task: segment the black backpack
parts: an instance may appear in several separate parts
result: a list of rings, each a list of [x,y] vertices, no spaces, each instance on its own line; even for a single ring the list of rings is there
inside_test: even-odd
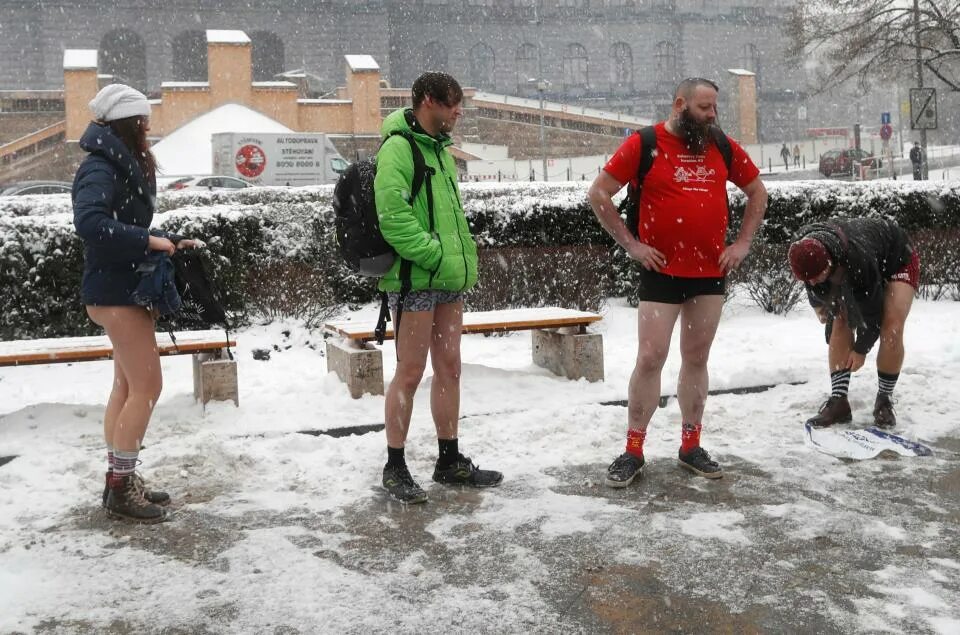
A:
[[[195,326],[209,327],[219,325],[228,327],[228,321],[225,309],[220,300],[221,295],[208,272],[200,253],[195,248],[186,250],[177,250],[172,257],[175,273],[175,282],[182,301],[182,306],[177,317],[178,322]]]
[[[179,305],[177,310],[158,316],[157,322],[166,330],[176,348],[178,349],[174,329],[185,330],[208,329],[215,326],[221,327],[225,330],[228,342],[231,326],[221,300],[222,294],[213,281],[197,249],[182,249],[165,259],[172,264],[173,283],[179,298]],[[232,351],[228,345],[226,349],[229,359],[233,359]]]
[[[644,179],[651,168],[654,160],[654,151],[656,147],[656,135],[654,126],[648,126],[635,131],[641,138],[641,158],[635,182],[631,181],[628,185],[627,195],[620,204],[618,209],[632,235],[639,239],[639,203]],[[710,126],[710,132],[713,140],[722,156],[729,173],[732,162],[732,147],[726,134],[717,126]]]
[[[370,157],[353,163],[342,173],[335,187],[332,204],[335,214],[335,227],[337,244],[341,255],[350,269],[364,276],[381,277],[389,271],[396,259],[396,252],[384,238],[380,230],[375,201],[374,180],[376,173],[376,157]],[[410,201],[414,200],[422,187],[427,176],[427,170],[423,155],[412,135],[397,131],[389,136],[400,135],[408,140],[413,154],[414,170]],[[433,193],[428,188],[428,196]]]
[[[336,239],[341,256],[352,270],[362,275],[381,278],[392,268],[397,256],[395,250],[384,238],[380,230],[375,201],[374,180],[376,173],[376,162],[374,156],[354,163],[341,175],[335,187],[332,204],[335,214]],[[433,195],[430,179],[434,172],[433,168],[427,167],[422,152],[413,136],[407,132],[395,131],[389,136],[400,135],[408,141],[412,152],[414,168],[410,199],[411,205],[425,184],[426,190],[430,231],[434,229]],[[411,262],[401,259],[400,272],[401,288],[397,311],[398,328],[405,300],[411,288]],[[379,345],[384,341],[389,314],[387,294],[381,291],[381,307],[375,331],[375,339]]]

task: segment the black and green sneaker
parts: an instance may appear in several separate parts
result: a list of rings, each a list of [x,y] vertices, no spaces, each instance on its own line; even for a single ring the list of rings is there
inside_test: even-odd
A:
[[[681,466],[690,471],[698,475],[711,479],[717,479],[723,477],[723,471],[719,464],[711,459],[708,453],[702,448],[698,446],[686,454],[680,452],[678,456],[678,461]]]
[[[624,488],[630,485],[636,477],[640,474],[645,462],[644,457],[639,457],[627,452],[625,452],[617,457],[608,468],[605,484],[609,487],[614,488]]]
[[[423,503],[427,501],[427,494],[413,479],[406,465],[395,467],[387,465],[383,470],[382,486],[393,498],[402,503],[409,504]]]
[[[448,467],[442,469],[437,465],[432,477],[435,482],[450,485],[462,485],[480,488],[497,486],[502,482],[503,476],[501,472],[490,470],[481,470],[467,457],[459,453],[454,462]]]

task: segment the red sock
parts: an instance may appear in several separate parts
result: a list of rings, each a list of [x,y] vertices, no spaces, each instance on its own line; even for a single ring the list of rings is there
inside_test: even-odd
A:
[[[683,423],[682,428],[681,444],[680,451],[683,453],[687,453],[700,446],[701,423],[691,424]]]
[[[628,429],[627,435],[626,452],[640,458],[643,458],[643,446],[646,434],[645,430]]]

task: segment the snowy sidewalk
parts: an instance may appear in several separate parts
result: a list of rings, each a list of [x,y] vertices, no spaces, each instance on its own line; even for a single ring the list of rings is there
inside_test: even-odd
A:
[[[428,481],[436,451],[428,407],[429,375],[419,392],[408,450],[409,466],[430,494],[429,504],[408,509],[386,500],[377,487],[385,452],[382,432],[339,438],[298,434],[300,430],[382,423],[382,398],[350,399],[336,377],[326,375],[320,338],[289,323],[248,329],[238,336],[242,408],[217,403],[204,418],[193,401],[186,359],[163,359],[166,385],[145,443],[143,474],[172,493],[180,506],[173,522],[149,528],[113,523],[98,509],[103,463],[99,428],[111,370],[109,362],[0,369],[0,456],[18,456],[0,467],[0,632],[384,632],[620,632],[653,631],[958,632],[960,625],[960,429],[960,303],[917,301],[907,327],[907,359],[898,388],[899,433],[932,446],[934,457],[844,462],[809,449],[802,441],[802,421],[815,411],[828,386],[822,328],[806,307],[781,318],[735,302],[727,306],[711,361],[712,388],[781,384],[763,393],[711,397],[704,422],[704,446],[725,466],[726,476],[716,483],[696,478],[676,467],[680,415],[674,399],[655,414],[646,446],[648,463],[644,477],[624,491],[602,486],[603,471],[624,444],[625,408],[600,404],[624,398],[635,349],[635,311],[612,300],[600,327],[604,333],[607,381],[593,384],[560,379],[530,362],[529,334],[464,337],[461,448],[479,464],[505,472],[504,486],[489,491],[447,490]],[[867,424],[877,380],[872,354],[850,386],[856,425]],[[662,394],[674,393],[679,360],[676,340],[665,370]],[[253,361],[252,348],[272,348],[270,361]],[[392,376],[393,348],[384,348],[385,375]]]

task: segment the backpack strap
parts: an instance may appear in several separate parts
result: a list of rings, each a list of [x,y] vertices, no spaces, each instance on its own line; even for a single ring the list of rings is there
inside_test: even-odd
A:
[[[718,126],[711,126],[710,129],[713,140],[722,156],[728,172],[730,170],[732,163],[732,155],[733,153],[732,146],[728,137]]]
[[[637,175],[637,187],[638,191],[642,187],[642,183],[652,166],[654,158],[654,152],[656,148],[656,130],[654,126],[647,126],[637,131],[640,136],[641,142],[641,152],[640,163]]]
[[[639,164],[635,182],[628,183],[627,195],[619,207],[619,211],[625,214],[625,221],[628,229],[634,237],[638,239],[639,211],[639,201],[644,179],[652,167],[654,159],[656,146],[656,130],[654,126],[647,126],[635,131],[640,137],[641,147]]]
[[[428,171],[432,173],[433,169],[426,166],[425,159],[413,135],[405,131],[392,131],[388,137],[399,136],[404,138],[408,141],[412,151],[414,171],[411,187],[411,203],[419,193],[424,183]]]

